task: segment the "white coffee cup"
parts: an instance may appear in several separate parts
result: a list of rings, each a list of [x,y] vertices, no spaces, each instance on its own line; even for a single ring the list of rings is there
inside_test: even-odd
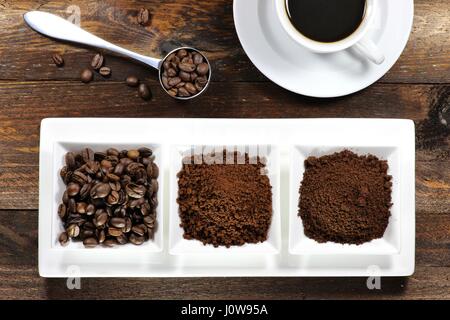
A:
[[[371,39],[368,38],[367,34],[374,19],[376,0],[366,0],[366,6],[364,16],[362,21],[358,28],[349,36],[339,41],[328,43],[315,41],[301,34],[292,24],[288,15],[287,4],[287,0],[274,0],[277,14],[283,28],[286,32],[294,41],[316,53],[329,53],[341,51],[351,47],[357,48],[361,54],[362,54],[375,64],[379,64],[383,63],[385,59],[384,55]]]

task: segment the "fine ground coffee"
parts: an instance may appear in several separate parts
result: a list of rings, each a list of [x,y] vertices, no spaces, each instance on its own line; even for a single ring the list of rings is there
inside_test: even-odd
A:
[[[234,153],[234,164],[225,164],[226,153],[224,151],[224,164],[194,164],[193,156],[189,161],[184,160],[183,168],[178,174],[178,180],[179,192],[177,201],[179,205],[179,213],[181,220],[180,226],[184,229],[184,239],[198,239],[205,244],[211,244],[215,246],[223,246],[242,245],[246,243],[258,243],[266,240],[272,217],[272,194],[270,182],[265,170],[265,160],[258,158],[255,164],[250,163],[248,154],[245,154],[245,164],[235,164],[240,154]]]
[[[383,237],[389,221],[391,202],[392,177],[387,174],[388,166],[387,161],[383,161],[372,155],[359,156],[350,151],[347,150],[317,158],[312,156],[305,160],[305,170],[300,190],[299,214],[303,223],[305,235],[321,243],[329,241],[340,243],[359,244]]]

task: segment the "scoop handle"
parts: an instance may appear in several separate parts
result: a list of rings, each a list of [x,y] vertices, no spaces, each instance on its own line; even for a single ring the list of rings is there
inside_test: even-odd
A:
[[[160,68],[161,59],[145,56],[123,48],[113,44],[105,40],[88,32],[68,21],[56,15],[40,11],[31,11],[24,14],[24,19],[29,26],[34,30],[49,37],[61,40],[85,45],[110,51],[133,59],[144,63],[156,69]]]

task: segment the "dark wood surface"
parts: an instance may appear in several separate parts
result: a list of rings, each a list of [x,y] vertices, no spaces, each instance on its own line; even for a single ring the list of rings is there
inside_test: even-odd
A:
[[[88,65],[94,51],[52,41],[35,33],[25,26],[22,17],[24,12],[38,9],[67,16],[66,9],[73,1],[27,1],[0,0],[0,297],[8,299],[136,298],[155,299],[167,298],[284,299],[338,298],[365,299],[450,299],[450,128],[439,123],[439,112],[450,104],[450,2],[446,0],[415,0],[414,28],[408,46],[398,62],[381,80],[366,90],[343,98],[321,100],[299,96],[286,91],[266,79],[251,63],[241,48],[234,29],[231,0],[78,1],[81,11],[81,25],[100,36],[143,54],[160,55],[178,45],[189,45],[203,49],[211,60],[214,70],[214,80],[206,95],[187,103],[176,102],[161,92],[153,71],[119,57],[105,56],[113,71],[112,77],[106,80],[98,78],[86,86],[78,80],[81,69]],[[39,127],[42,117],[70,117],[373,117],[414,119],[417,131],[416,174],[416,272],[411,278],[383,278],[381,290],[367,290],[364,278],[302,278],[112,279],[82,279],[82,290],[67,290],[65,279],[42,279],[37,273],[37,234]],[[122,79],[129,74],[136,74],[151,85],[154,97],[149,103],[138,99],[135,91],[125,86]],[[150,8],[152,15],[151,24],[144,28],[136,23],[136,13],[142,7]],[[53,53],[63,54],[67,63],[64,68],[56,68],[50,60]]]

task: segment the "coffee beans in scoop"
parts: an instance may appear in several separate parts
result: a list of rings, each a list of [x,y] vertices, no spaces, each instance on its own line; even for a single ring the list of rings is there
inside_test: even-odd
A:
[[[221,246],[231,246],[262,242],[266,241],[272,217],[272,194],[270,182],[265,170],[265,162],[258,157],[254,163],[249,161],[249,156],[245,153],[245,163],[240,164],[235,161],[242,155],[235,153],[228,154],[228,159],[235,159],[234,164],[228,164],[226,153],[223,152],[224,164],[197,164],[193,157],[184,159],[182,169],[178,174],[178,184],[179,190],[177,202],[179,206],[179,213],[185,239],[197,239],[205,244],[211,244],[216,247]]]
[[[305,235],[319,242],[333,242],[345,244],[361,244],[383,236],[389,222],[391,202],[392,177],[387,174],[388,166],[387,161],[379,160],[376,156],[370,155],[359,156],[351,151],[345,150],[344,151],[320,157],[310,157],[305,160],[305,170],[300,189],[299,215],[302,219]]]
[[[68,244],[70,240],[82,241],[85,247],[90,248],[102,245],[109,247],[129,243],[140,245],[153,237],[156,225],[156,216],[159,169],[155,162],[152,150],[147,148],[142,148],[134,150],[118,150],[110,148],[103,152],[95,152],[88,147],[78,152],[68,152],[65,156],[65,165],[60,171],[60,175],[66,186],[61,202],[58,208],[58,214],[63,224],[65,231],[59,235],[59,243],[64,246]]]
[[[180,49],[169,55],[164,61],[162,67],[161,81],[164,87],[171,96],[178,97],[188,97],[196,95],[205,89],[208,83],[210,71],[208,62],[202,54],[195,50],[189,49]]]

